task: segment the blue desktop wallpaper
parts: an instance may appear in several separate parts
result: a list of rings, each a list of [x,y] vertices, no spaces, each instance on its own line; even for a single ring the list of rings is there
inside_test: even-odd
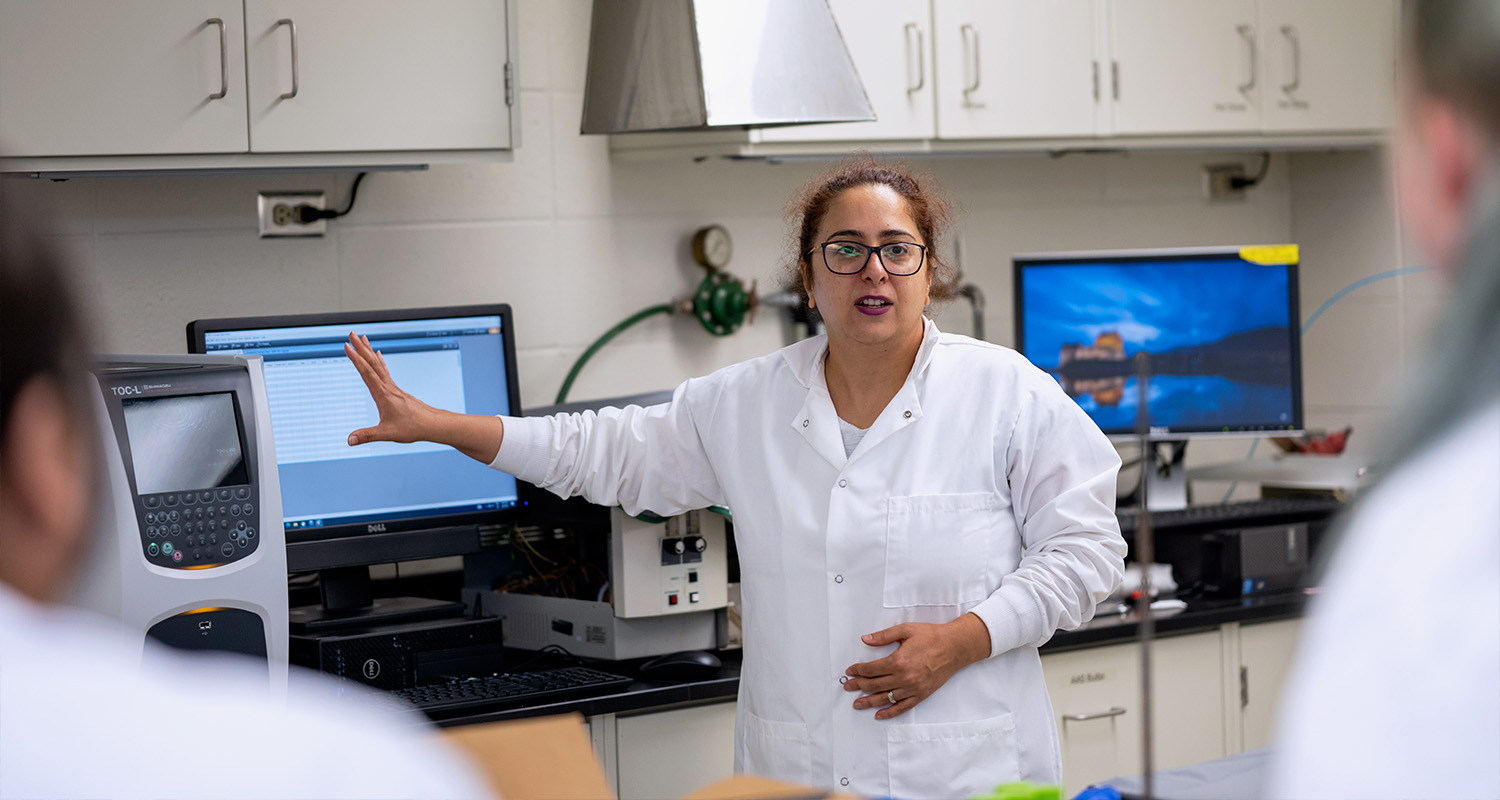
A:
[[[1153,357],[1148,402],[1150,426],[1181,431],[1230,431],[1284,429],[1295,424],[1294,368],[1296,364],[1289,297],[1290,270],[1284,265],[1258,265],[1235,258],[1023,264],[1021,301],[1025,355],[1037,366],[1050,372],[1107,433],[1128,433],[1136,428],[1138,393],[1132,358],[1143,350]]]

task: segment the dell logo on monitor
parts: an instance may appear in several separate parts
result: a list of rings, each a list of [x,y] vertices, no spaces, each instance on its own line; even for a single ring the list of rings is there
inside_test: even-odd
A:
[[[367,533],[382,533],[386,532],[386,525],[383,523],[367,524]]]

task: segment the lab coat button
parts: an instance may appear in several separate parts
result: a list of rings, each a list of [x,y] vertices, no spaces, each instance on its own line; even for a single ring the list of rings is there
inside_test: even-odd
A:
[[[912,417],[912,413],[910,410],[906,410],[903,416],[908,419]]]
[[[849,780],[846,776],[840,779],[840,786],[846,786],[849,784]]]
[[[806,419],[805,418],[802,422],[802,427],[806,428],[810,425],[810,420]]]
[[[845,684],[849,680],[849,676],[840,676],[839,681],[841,685]]]
[[[839,488],[845,488],[847,485],[847,480],[841,479],[838,483]]]
[[[840,573],[839,575],[835,575],[834,580],[835,583],[841,584],[844,579]]]

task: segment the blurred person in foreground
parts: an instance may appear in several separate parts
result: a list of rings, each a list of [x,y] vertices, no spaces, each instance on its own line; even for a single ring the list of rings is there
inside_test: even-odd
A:
[[[1278,798],[1500,798],[1500,0],[1419,0],[1407,3],[1401,116],[1396,141],[1396,173],[1403,223],[1420,250],[1452,280],[1454,293],[1409,392],[1383,481],[1365,497],[1345,527],[1307,624],[1284,701],[1270,796]]]
[[[14,181],[0,180],[0,798],[471,798],[488,796],[469,765],[447,750],[428,727],[399,713],[337,702],[311,678],[296,680],[285,704],[268,699],[263,664],[257,674],[238,658],[180,654],[150,644],[144,661],[140,656],[139,633],[97,616],[58,605],[93,535],[98,445],[86,368],[90,353],[84,318],[66,275],[14,195]]]

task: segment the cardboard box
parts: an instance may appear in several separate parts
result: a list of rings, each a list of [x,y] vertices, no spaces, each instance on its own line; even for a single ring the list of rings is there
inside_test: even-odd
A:
[[[594,753],[583,717],[575,713],[513,721],[456,727],[442,730],[450,742],[469,754],[503,800],[615,800],[603,769]],[[823,798],[827,795],[820,790],[742,774],[686,795],[682,800],[785,800]]]

